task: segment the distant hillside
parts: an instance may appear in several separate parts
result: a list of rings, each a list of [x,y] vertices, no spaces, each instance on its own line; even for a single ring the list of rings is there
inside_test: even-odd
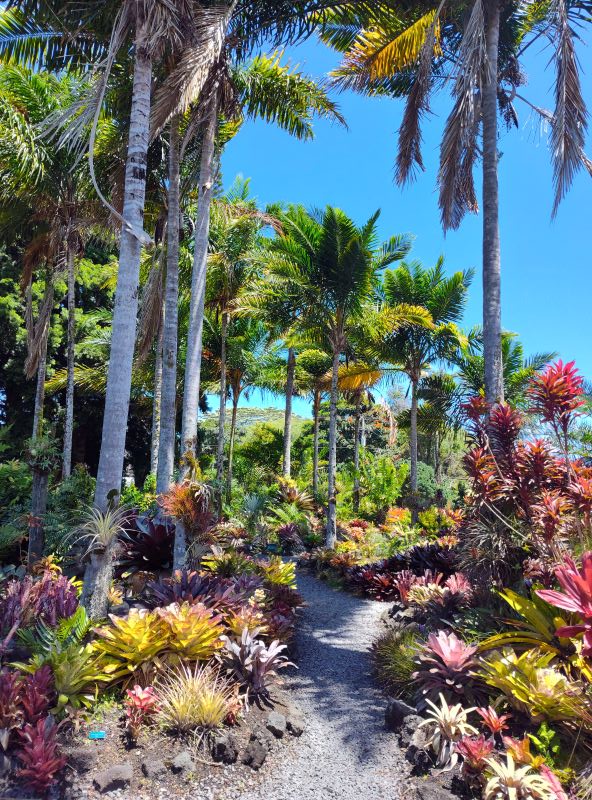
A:
[[[272,408],[239,408],[237,414],[237,434],[239,439],[246,436],[250,428],[257,424],[266,423],[282,430],[284,422],[284,414],[283,410]],[[201,423],[205,431],[210,432],[216,430],[218,426],[218,411],[213,411],[203,416]],[[293,415],[292,430],[292,435],[294,439],[301,433],[304,423],[311,421],[297,415]],[[230,424],[231,408],[227,407],[225,428],[229,429]]]

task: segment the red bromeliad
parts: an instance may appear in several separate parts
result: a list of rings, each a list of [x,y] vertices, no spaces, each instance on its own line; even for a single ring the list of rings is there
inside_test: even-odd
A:
[[[564,638],[570,638],[583,634],[583,645],[582,654],[586,657],[592,657],[592,552],[587,552],[582,557],[582,566],[580,570],[571,556],[567,556],[564,561],[564,565],[555,569],[555,576],[563,591],[549,590],[537,590],[537,595],[547,602],[556,607],[578,614],[582,619],[582,623],[559,628],[556,632],[557,636]]]
[[[490,706],[486,708],[482,707],[476,709],[477,713],[481,716],[484,724],[494,736],[501,733],[508,728],[507,722],[511,717],[511,715],[507,714],[498,715],[497,711]]]

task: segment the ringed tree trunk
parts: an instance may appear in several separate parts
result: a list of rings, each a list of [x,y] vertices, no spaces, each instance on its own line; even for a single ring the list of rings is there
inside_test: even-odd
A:
[[[500,9],[497,0],[488,4],[486,27],[486,43],[487,59],[482,91],[483,149],[483,336],[485,371],[485,398],[491,403],[502,402],[504,397],[502,355],[501,344],[501,267],[499,225],[497,125],[498,49],[499,43]]]
[[[123,215],[125,222],[122,226],[118,274],[114,308],[111,345],[104,413],[101,447],[94,504],[102,511],[106,510],[112,496],[117,499],[121,490],[137,319],[141,241],[131,232],[143,230],[151,92],[152,65],[144,36],[143,27],[139,26],[136,35],[130,123],[124,190]],[[92,554],[85,576],[82,601],[93,619],[105,617],[108,609],[108,592],[112,571],[112,545],[103,552]]]
[[[47,505],[49,473],[34,468],[33,472],[31,506],[31,516],[28,528],[28,570],[43,557],[44,549],[44,517]]]
[[[45,393],[45,387],[47,363],[47,353],[49,333],[49,324],[47,331],[42,340],[37,370],[36,387],[34,406],[34,413],[32,435],[33,440],[41,434]]]
[[[62,475],[64,479],[70,476],[72,464],[72,448],[74,417],[74,374],[75,352],[75,256],[73,247],[68,243],[67,248],[67,281],[68,285],[67,292],[67,308],[68,312],[67,331],[67,377],[64,432],[62,467]]]
[[[122,226],[117,285],[115,297],[110,356],[107,381],[102,437],[95,496],[95,505],[104,512],[112,492],[117,498],[121,490],[137,319],[141,241],[131,232],[143,230],[151,92],[151,61],[141,27],[136,37],[130,124],[124,191],[123,216],[125,222]]]
[[[360,477],[359,473],[360,455],[360,441],[361,419],[361,392],[356,392],[355,409],[354,447],[354,474],[353,497],[353,511],[358,514],[360,503]]]
[[[340,359],[340,350],[337,346],[333,352],[330,404],[329,433],[328,442],[329,446],[328,461],[328,502],[326,536],[326,547],[331,549],[335,546],[337,533],[336,512],[336,455],[337,421],[338,379],[338,374]]]
[[[236,430],[237,415],[240,392],[233,388],[232,393],[232,410],[230,431],[228,459],[227,482],[226,494],[227,502],[230,504],[232,497],[233,465],[233,459]]]
[[[152,424],[151,439],[151,446],[150,473],[156,475],[158,467],[158,457],[161,432],[162,400],[163,351],[163,338],[164,314],[161,321],[161,325],[157,341],[155,357]]]
[[[218,513],[220,518],[222,514],[222,498],[223,492],[222,487],[224,476],[224,454],[225,432],[226,396],[226,345],[229,316],[228,311],[223,311],[221,321],[221,342],[220,365],[220,397],[217,447],[216,470],[216,478],[218,486]]]
[[[410,481],[412,522],[416,523],[418,518],[417,497],[417,480],[418,446],[417,420],[418,412],[418,379],[412,376],[411,381],[411,398],[410,421]]]
[[[187,346],[183,400],[181,447],[181,477],[186,478],[188,471],[188,465],[184,463],[183,456],[187,451],[195,455],[196,447],[201,364],[207,259],[209,239],[210,209],[213,192],[214,153],[217,124],[217,105],[214,101],[206,122],[202,142],[199,184],[199,195],[196,224]]]
[[[319,431],[321,394],[318,388],[314,390],[313,403],[313,488],[313,495],[316,499],[319,489]]]
[[[163,330],[160,430],[156,488],[158,495],[167,492],[173,479],[175,447],[176,421],[176,399],[178,332],[179,241],[180,223],[180,163],[179,140],[179,119],[171,120],[170,131],[168,206],[167,237],[167,269],[165,289],[165,314]]]
[[[295,369],[296,360],[294,348],[289,348],[288,352],[286,382],[286,394],[284,424],[283,449],[283,461],[282,474],[284,478],[290,478],[291,474],[291,447],[292,425],[292,401],[294,389]]]

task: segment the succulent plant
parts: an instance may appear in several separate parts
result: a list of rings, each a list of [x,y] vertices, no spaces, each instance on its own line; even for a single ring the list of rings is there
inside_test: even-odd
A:
[[[420,705],[424,706],[427,700],[434,701],[442,695],[448,700],[452,701],[464,698],[473,703],[483,696],[475,676],[477,646],[467,645],[454,634],[441,630],[436,633],[430,633],[425,644],[420,650],[416,662],[419,669],[411,676],[420,689]]]
[[[17,771],[17,776],[26,783],[28,787],[41,794],[45,794],[55,780],[57,773],[63,769],[66,763],[66,758],[59,753],[56,738],[57,729],[51,716],[38,720],[35,725],[26,724],[20,734],[22,743],[16,753],[18,759],[23,766]]]
[[[449,706],[444,696],[440,693],[439,700],[441,704],[437,705],[430,700],[426,700],[429,707],[428,718],[422,721],[419,726],[421,728],[426,727],[429,731],[429,737],[427,743],[436,754],[437,764],[445,769],[452,769],[458,761],[458,755],[456,751],[456,744],[469,735],[477,735],[477,731],[468,721],[468,715],[474,708],[465,709],[459,704]]]
[[[234,675],[247,689],[251,696],[267,696],[269,692],[269,684],[277,674],[279,670],[293,665],[282,653],[287,647],[275,640],[267,647],[257,636],[261,633],[257,630],[250,632],[244,629],[238,642],[226,636],[222,637],[225,649],[224,658],[230,670]]]
[[[476,708],[476,711],[482,719],[483,723],[493,736],[500,735],[508,728],[507,722],[512,716],[508,714],[503,714],[499,715],[493,707],[489,706],[488,708],[480,707]]]
[[[129,516],[125,530],[120,536],[120,554],[118,558],[118,563],[121,567],[152,571],[165,568],[172,564],[174,535],[175,529],[173,524],[165,519],[152,518],[146,514]]]
[[[456,752],[462,759],[462,769],[463,775],[471,780],[482,776],[487,758],[491,755],[494,749],[494,743],[491,739],[487,739],[482,736],[464,737],[460,740],[456,746]]]
[[[549,782],[539,774],[535,772],[528,766],[517,766],[511,754],[507,753],[505,763],[494,757],[490,757],[485,761],[486,769],[490,776],[484,788],[483,795],[484,800],[553,800],[555,795]]]
[[[142,726],[147,722],[150,717],[155,715],[158,710],[158,700],[153,687],[142,688],[140,685],[136,685],[131,689],[126,690],[126,696],[124,700],[124,704],[126,713],[126,728],[131,739],[136,740]]]

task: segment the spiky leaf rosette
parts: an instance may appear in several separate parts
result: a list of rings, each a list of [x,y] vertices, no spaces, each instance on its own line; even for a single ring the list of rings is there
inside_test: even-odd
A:
[[[471,703],[480,702],[484,695],[475,676],[477,646],[467,645],[454,634],[441,630],[429,635],[426,643],[416,659],[418,668],[412,677],[418,686],[420,697],[420,704],[425,707],[427,699],[434,702],[441,693],[452,702],[461,698]]]

